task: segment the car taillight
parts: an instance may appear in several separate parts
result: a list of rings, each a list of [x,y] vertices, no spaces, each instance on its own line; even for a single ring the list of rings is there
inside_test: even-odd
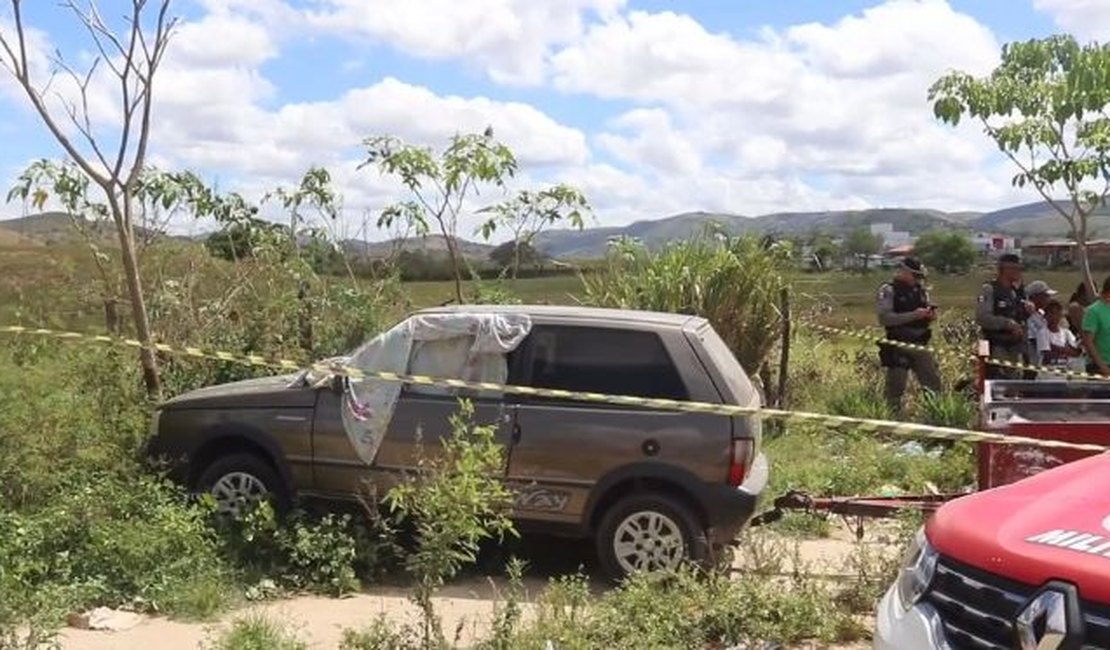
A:
[[[730,461],[728,476],[728,484],[733,487],[738,487],[744,482],[747,472],[750,468],[753,461],[753,452],[754,444],[751,439],[734,439],[731,446]]]

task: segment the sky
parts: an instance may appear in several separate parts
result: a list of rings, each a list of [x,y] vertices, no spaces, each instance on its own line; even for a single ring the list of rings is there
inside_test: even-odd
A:
[[[457,132],[477,132],[489,125],[520,159],[520,172],[504,190],[490,188],[467,204],[471,211],[518,190],[566,182],[581,189],[593,205],[596,225],[615,226],[697,210],[754,215],[783,211],[901,207],[986,211],[1037,199],[1030,191],[1012,188],[1013,170],[972,123],[953,128],[937,123],[925,96],[930,83],[950,69],[986,74],[996,63],[1002,43],[1068,31],[1083,40],[1110,40],[1110,0],[685,0],[214,0],[177,0],[172,10],[181,20],[156,81],[151,162],[165,169],[190,169],[215,186],[257,197],[275,187],[292,185],[312,165],[327,167],[344,202],[340,228],[346,236],[385,239],[373,224],[382,207],[406,197],[397,183],[373,169],[361,168],[364,138],[387,134],[439,149]],[[11,78],[0,70],[0,180],[6,190],[30,161],[63,155]],[[93,49],[77,22],[54,2],[24,2],[33,71],[45,82],[55,50],[73,67],[87,67]],[[110,140],[119,94],[105,75],[96,75],[89,92],[93,128]],[[123,14],[129,0],[100,0],[101,14],[110,22]],[[11,6],[2,2],[0,32],[11,36]],[[0,215],[18,216],[28,209],[19,204],[0,205]],[[468,213],[459,234],[471,235],[478,218]],[[178,231],[211,227],[178,219]],[[63,98],[74,92],[62,79],[53,86]]]

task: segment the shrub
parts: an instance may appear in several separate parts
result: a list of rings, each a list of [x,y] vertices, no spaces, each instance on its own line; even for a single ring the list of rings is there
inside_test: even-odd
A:
[[[409,626],[394,626],[382,615],[369,626],[362,629],[344,629],[340,650],[412,650],[420,647],[418,640],[418,634]]]
[[[258,615],[252,615],[235,620],[229,629],[207,646],[207,650],[307,650],[308,645],[286,626]]]
[[[96,606],[124,607],[202,617],[211,615],[225,603],[230,572],[221,559],[220,544],[207,523],[209,511],[188,503],[179,489],[144,476],[125,480],[106,474],[69,474],[66,488],[48,495],[48,505],[26,512],[0,511],[0,573],[14,593],[47,599],[55,608],[79,610]]]
[[[689,569],[670,574],[639,574],[629,579],[625,584],[595,600],[589,598],[588,585],[582,577],[555,580],[536,605],[535,619],[515,634],[510,647],[523,649],[650,648],[692,648],[742,646],[771,642],[790,644],[812,639],[831,641],[858,638],[859,632],[847,615],[835,609],[830,590],[805,577],[783,580],[751,575],[735,581],[718,574],[704,575]]]
[[[504,465],[504,449],[496,442],[494,426],[476,426],[472,424],[473,405],[461,399],[459,412],[451,418],[452,435],[442,441],[441,447],[435,455],[425,455],[422,449],[418,451],[417,469],[386,495],[386,503],[398,519],[411,525],[415,532],[416,548],[405,561],[406,568],[415,580],[412,600],[421,610],[423,617],[423,646],[444,646],[446,641],[432,602],[433,593],[463,567],[476,561],[480,541],[515,532],[508,517],[512,495],[497,476]]]
[[[599,306],[695,314],[708,319],[749,374],[757,375],[778,339],[779,292],[788,285],[785,275],[788,258],[780,248],[766,247],[758,238],[748,237],[706,236],[667,246],[657,253],[636,242],[619,242],[613,246],[602,269],[582,278],[587,303]]]
[[[238,520],[223,524],[224,537],[238,562],[255,580],[270,580],[278,590],[309,591],[340,596],[359,588],[358,575],[368,575],[380,567],[387,531],[371,530],[353,521],[350,515],[314,517],[298,510],[282,521],[278,522],[269,504],[264,503]]]

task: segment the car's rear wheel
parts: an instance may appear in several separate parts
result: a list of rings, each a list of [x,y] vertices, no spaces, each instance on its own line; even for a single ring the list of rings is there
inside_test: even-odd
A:
[[[211,495],[215,501],[217,515],[232,519],[238,519],[251,508],[268,501],[277,513],[284,513],[290,504],[280,477],[269,462],[253,454],[234,454],[217,459],[202,472],[197,481],[197,490]]]
[[[637,572],[674,571],[687,561],[702,562],[709,552],[705,532],[691,509],[679,500],[660,494],[627,495],[615,503],[603,516],[597,531],[596,545],[601,568],[609,578],[618,580]]]

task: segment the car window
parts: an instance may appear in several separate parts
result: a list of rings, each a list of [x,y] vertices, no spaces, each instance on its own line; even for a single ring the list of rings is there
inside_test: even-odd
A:
[[[688,399],[688,392],[661,339],[655,333],[632,330],[573,326],[537,326],[529,337],[530,349],[524,375],[532,387],[683,400]]]
[[[472,354],[475,338],[471,336],[458,336],[449,338],[426,341],[415,341],[409,359],[409,374],[479,382],[506,383],[508,374],[508,360],[502,354]],[[490,398],[500,396],[501,392],[475,391],[438,386],[412,384],[405,387],[405,393],[432,396],[466,396]]]

